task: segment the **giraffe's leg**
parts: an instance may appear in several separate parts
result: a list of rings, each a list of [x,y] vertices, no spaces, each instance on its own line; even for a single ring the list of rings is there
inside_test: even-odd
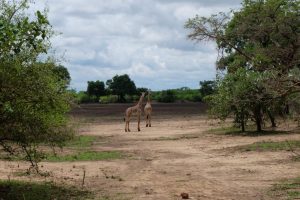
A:
[[[125,117],[125,132],[127,132],[127,117]]]
[[[149,115],[147,113],[146,115],[146,127],[148,127],[148,119]]]
[[[151,127],[151,112],[149,115],[149,127]]]
[[[140,115],[142,114],[138,113],[138,131],[140,131]]]
[[[127,128],[128,132],[130,132],[129,123],[130,122],[129,119],[127,123],[128,125],[128,130]]]
[[[131,115],[128,115],[127,120],[127,131],[130,132],[129,123],[130,125],[130,119]]]

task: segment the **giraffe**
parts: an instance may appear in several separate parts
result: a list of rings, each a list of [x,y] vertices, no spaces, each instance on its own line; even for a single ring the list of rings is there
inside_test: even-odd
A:
[[[148,91],[148,99],[146,104],[144,108],[144,111],[146,119],[146,127],[149,127],[147,126],[151,127],[151,117],[152,109],[150,97],[150,91]]]
[[[124,121],[126,122],[125,125],[125,132],[130,132],[129,125],[131,115],[136,113],[138,118],[138,131],[140,131],[140,118],[142,110],[142,105],[145,94],[143,91],[137,104],[134,106],[130,107],[126,109]]]

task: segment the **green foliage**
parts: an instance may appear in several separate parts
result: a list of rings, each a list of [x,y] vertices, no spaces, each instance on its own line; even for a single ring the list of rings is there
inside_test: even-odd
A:
[[[202,101],[202,99],[201,95],[197,89],[191,89],[184,87],[182,88],[169,90],[163,91],[155,91],[151,92],[151,97],[154,101],[155,100],[162,102],[172,102],[179,100],[180,101],[185,101],[198,102]],[[168,97],[169,98],[170,98],[166,91],[171,91],[171,101],[169,101]],[[164,101],[162,99],[163,95],[166,100]]]
[[[95,96],[98,101],[99,97],[105,95],[105,87],[104,82],[98,80],[96,81],[88,81],[87,93],[90,97]]]
[[[236,117],[235,122],[241,125],[244,132],[248,119],[258,120],[260,124],[261,120],[260,112],[259,110],[263,107],[267,107],[269,102],[268,100],[272,98],[272,94],[268,94],[264,89],[264,83],[263,81],[266,75],[261,73],[240,68],[235,73],[229,74],[223,79],[219,81],[218,85],[218,89],[215,94],[206,97],[205,99],[210,105],[210,114],[224,120],[232,114]]]
[[[176,98],[176,100],[185,101],[198,102],[202,101],[202,97],[200,93],[199,94],[199,90],[195,89],[190,89],[186,87],[184,87],[179,89],[173,90],[175,94]]]
[[[67,142],[65,146],[68,147],[81,147],[79,148],[86,147],[91,147],[93,143],[97,138],[96,136],[82,135],[74,137],[72,140],[71,140]]]
[[[91,96],[86,93],[87,92],[81,91],[77,93],[76,96],[76,102],[81,103],[85,103],[98,102],[98,100],[96,96]]]
[[[14,1],[10,1],[2,0],[0,3],[0,48],[0,59],[2,63],[4,59],[11,61],[17,60],[20,62],[24,62],[28,63],[36,61],[37,56],[41,53],[46,53],[50,45],[50,41],[49,40],[52,35],[52,30],[47,18],[46,13],[42,13],[39,11],[35,11],[35,18],[30,17],[24,12],[28,7],[28,0]]]
[[[300,147],[300,141],[283,141],[279,142],[267,141],[263,141],[261,142],[257,142],[252,144],[239,147],[239,149],[246,151],[280,151],[284,150],[288,151],[292,149],[299,149]]]
[[[219,77],[217,85],[217,94],[207,97],[207,101],[211,103],[211,113],[218,118],[224,119],[234,113],[236,123],[240,124],[243,131],[249,117],[256,122],[257,130],[261,131],[261,124],[263,120],[263,115],[268,115],[272,123],[272,126],[276,126],[275,119],[275,115],[279,113],[283,114],[283,107],[287,107],[291,95],[300,92],[300,75],[295,71],[299,70],[300,64],[300,47],[299,43],[300,35],[300,20],[299,15],[300,5],[298,1],[290,0],[268,0],[264,1],[254,0],[255,1],[244,0],[242,8],[238,11],[232,13],[232,17],[223,13],[206,18],[197,16],[187,21],[185,27],[192,30],[188,37],[193,40],[201,41],[206,40],[213,40],[217,43],[221,56],[217,62],[218,70],[225,72],[225,77]]]
[[[89,151],[81,151],[74,154],[60,155],[56,155],[50,154],[46,156],[45,161],[57,162],[74,161],[88,161],[105,160],[118,159],[122,158],[122,154],[120,152],[116,151],[101,152]]]
[[[136,94],[136,88],[135,84],[130,78],[127,74],[123,74],[125,75],[117,75],[112,78],[112,79],[107,81],[106,84],[108,85],[108,89],[112,92],[112,94],[118,95],[119,99],[117,100],[120,102],[125,102],[125,95],[131,95]]]
[[[0,198],[3,200],[19,200],[23,199],[38,200],[50,200],[55,199],[59,200],[72,199],[78,199],[76,200],[83,199],[92,198],[92,194],[88,191],[80,190],[74,187],[61,187],[48,182],[44,183],[36,183],[12,180],[8,181],[0,180]]]
[[[141,93],[138,94],[140,95],[125,95],[124,100],[125,98],[125,102],[137,102],[139,100],[140,96]]]
[[[174,102],[176,99],[175,92],[172,90],[164,90],[164,92],[163,90],[157,100],[160,102],[169,103]]]
[[[118,101],[118,96],[116,95],[109,95],[105,96],[101,96],[100,99],[100,103],[106,104],[109,103],[117,103]]]
[[[136,90],[136,94],[139,95],[143,92],[147,93],[146,92],[149,90],[146,88],[137,88]]]
[[[47,52],[50,43],[49,39],[51,35],[51,27],[45,15],[38,11],[36,13],[36,19],[27,17],[25,11],[28,7],[27,1],[12,1],[14,2],[1,1],[0,12],[0,84],[0,144],[3,148],[3,150],[12,154],[26,154],[26,159],[30,161],[32,166],[37,168],[36,162],[40,161],[43,155],[37,148],[40,144],[55,146],[62,146],[64,142],[72,138],[72,132],[67,124],[66,113],[70,110],[71,94],[66,90],[68,82],[67,77],[62,78],[61,67],[57,67],[56,63],[50,59],[43,62],[39,61],[38,56]]]
[[[71,79],[70,75],[67,69],[68,68],[63,67],[65,66],[59,65],[57,66],[55,66],[53,70],[56,75],[58,76],[61,81],[65,81],[65,85],[68,86],[69,86]]]
[[[204,97],[210,95],[214,93],[216,89],[216,81],[210,81],[204,80],[206,81],[200,81],[200,93],[202,97]]]
[[[283,181],[280,183],[274,185],[269,192],[269,196],[274,197],[277,199],[286,199],[290,200],[295,199],[299,199],[300,197],[300,178],[293,178],[295,179],[291,179]]]

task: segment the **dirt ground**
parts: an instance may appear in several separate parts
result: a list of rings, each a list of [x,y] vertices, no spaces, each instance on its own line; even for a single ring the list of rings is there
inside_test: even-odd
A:
[[[285,178],[294,178],[300,175],[300,162],[293,161],[291,152],[285,151],[270,152],[238,151],[232,151],[230,147],[254,143],[260,141],[283,141],[289,139],[299,139],[299,134],[285,134],[258,136],[254,137],[248,136],[219,135],[208,133],[207,131],[221,126],[218,122],[209,120],[205,114],[206,107],[200,103],[178,103],[174,104],[153,104],[153,114],[152,127],[146,128],[144,119],[141,124],[141,131],[137,132],[137,125],[135,117],[130,125],[131,133],[125,133],[124,129],[123,114],[125,109],[128,105],[121,104],[111,105],[83,105],[72,112],[72,116],[81,124],[79,134],[102,136],[103,140],[92,145],[94,150],[104,151],[117,150],[123,152],[126,156],[121,159],[106,161],[69,162],[57,163],[42,163],[43,169],[51,171],[53,176],[43,178],[43,180],[51,180],[68,184],[80,186],[82,182],[83,172],[85,168],[86,174],[84,187],[96,193],[97,197],[106,196],[110,199],[158,199],[165,200],[181,199],[180,194],[184,192],[189,194],[191,199],[270,199],[266,194],[272,185]],[[11,178],[41,180],[41,178],[33,177],[17,177],[14,172],[27,167],[25,163],[17,162],[0,161],[0,179]]]

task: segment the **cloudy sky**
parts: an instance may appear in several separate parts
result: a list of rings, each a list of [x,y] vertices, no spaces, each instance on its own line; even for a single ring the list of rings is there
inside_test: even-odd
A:
[[[106,81],[116,75],[128,74],[138,87],[144,87],[156,90],[185,87],[199,88],[199,81],[215,79],[215,64],[217,53],[214,43],[196,43],[187,39],[188,30],[183,28],[185,22],[197,14],[201,16],[209,16],[214,13],[223,12],[228,12],[231,8],[236,9],[240,6],[241,0],[114,0],[39,0],[34,6],[39,9],[49,7],[49,19],[55,31],[63,33],[53,39],[53,47],[58,55],[64,54],[66,60],[64,64],[68,69],[72,78],[71,87],[77,90],[86,90],[88,80],[97,80]]]

